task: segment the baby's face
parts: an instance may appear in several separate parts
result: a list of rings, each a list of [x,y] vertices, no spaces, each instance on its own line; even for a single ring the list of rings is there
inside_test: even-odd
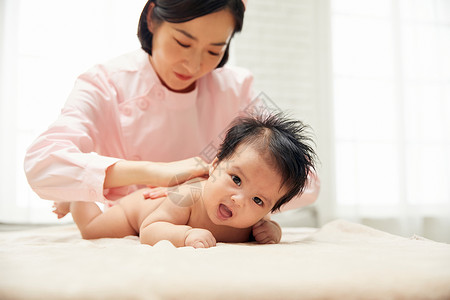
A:
[[[276,170],[256,151],[250,146],[243,145],[238,146],[233,156],[219,163],[214,162],[212,172],[207,182],[203,191],[203,197],[207,213],[212,222],[218,225],[225,225],[237,228],[247,228],[252,226],[269,213],[275,204],[286,192],[285,187],[281,188],[282,178]]]

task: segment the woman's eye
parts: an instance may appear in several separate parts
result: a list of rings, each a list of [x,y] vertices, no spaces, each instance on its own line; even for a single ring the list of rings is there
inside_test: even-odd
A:
[[[211,52],[213,51],[208,51],[209,54],[213,56],[219,56],[220,54],[221,53]]]
[[[175,40],[181,47],[185,48],[189,48],[190,46],[191,45],[184,44],[179,41],[176,39]]]
[[[241,185],[241,180],[238,176],[232,175],[231,177],[234,183],[239,186]]]
[[[263,201],[259,198],[257,197],[253,197],[252,199],[257,205],[261,206],[263,205]]]

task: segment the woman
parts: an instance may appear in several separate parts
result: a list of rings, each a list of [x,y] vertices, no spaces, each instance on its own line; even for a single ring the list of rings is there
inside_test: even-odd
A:
[[[75,201],[95,201],[109,203],[134,191],[138,185],[166,186],[177,184],[207,173],[208,167],[205,161],[208,157],[199,157],[224,130],[231,121],[250,104],[253,95],[251,74],[244,69],[223,67],[228,59],[230,42],[234,34],[241,31],[245,7],[241,0],[152,0],[147,2],[140,17],[138,35],[142,49],[94,67],[79,77],[57,121],[35,140],[28,150],[25,159],[25,170],[29,184],[41,198],[64,202]],[[310,194],[306,193],[297,206],[301,206],[313,202],[317,196],[318,187]]]

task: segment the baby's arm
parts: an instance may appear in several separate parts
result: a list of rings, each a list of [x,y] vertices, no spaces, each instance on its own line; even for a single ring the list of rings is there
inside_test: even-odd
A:
[[[146,244],[153,245],[162,240],[168,240],[176,247],[191,246],[195,248],[208,248],[216,245],[216,241],[211,232],[205,229],[195,228],[185,225],[175,225],[171,223],[159,221],[152,223],[141,229],[140,238],[141,243]]]
[[[195,228],[185,225],[189,219],[190,215],[190,208],[175,206],[168,198],[160,206],[145,219],[141,225],[139,234],[141,243],[146,244],[153,245],[162,240],[169,240],[175,247],[191,246],[198,248],[208,248],[216,245],[216,241],[211,232],[205,229]]]
[[[281,231],[281,227],[274,221],[270,220],[270,217],[266,217],[261,220],[252,227],[252,232],[253,236],[258,243],[263,244],[274,244],[278,243],[281,239],[282,232]]]
[[[145,227],[141,227],[140,232],[140,242],[143,244],[153,245],[162,240],[169,240],[174,246],[179,247],[184,246],[184,242],[187,231],[192,228],[185,225],[177,225],[167,222],[162,221],[158,221],[149,224]]]

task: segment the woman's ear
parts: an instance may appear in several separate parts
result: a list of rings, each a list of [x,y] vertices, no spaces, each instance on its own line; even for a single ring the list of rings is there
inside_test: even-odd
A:
[[[211,175],[218,165],[219,164],[219,160],[216,156],[215,158],[212,162],[209,170],[209,174],[211,177]]]
[[[154,24],[153,24],[151,16],[154,8],[155,7],[155,3],[153,2],[151,3],[150,4],[148,8],[147,15],[147,17],[146,18],[148,30],[153,34],[154,32],[153,33],[154,28]]]

